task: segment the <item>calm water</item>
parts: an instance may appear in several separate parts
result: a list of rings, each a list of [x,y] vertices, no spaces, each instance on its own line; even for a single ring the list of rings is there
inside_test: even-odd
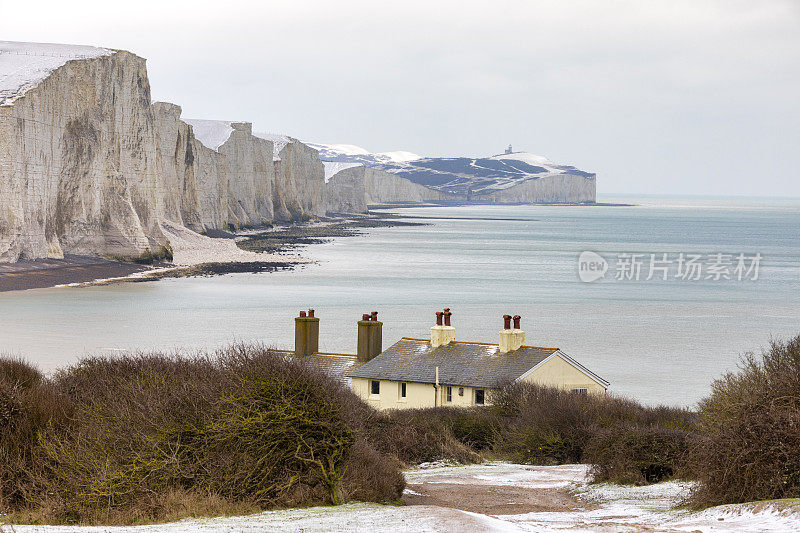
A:
[[[361,237],[345,238],[304,250],[320,262],[292,272],[232,275],[79,289],[49,289],[0,294],[0,351],[23,355],[48,370],[74,362],[80,354],[129,349],[195,349],[212,347],[238,340],[255,340],[287,348],[293,343],[293,318],[299,309],[314,307],[321,320],[321,349],[354,352],[357,320],[363,312],[378,310],[384,323],[385,346],[402,336],[426,336],[436,310],[451,306],[458,339],[495,342],[503,313],[522,315],[528,344],[559,347],[613,383],[611,390],[652,403],[693,404],[706,393],[711,379],[736,366],[740,353],[765,346],[771,338],[800,334],[800,200],[752,200],[709,198],[602,198],[601,200],[635,202],[637,207],[559,207],[555,206],[422,208],[397,210],[407,216],[443,217],[424,227],[379,228]],[[762,254],[758,280],[680,280],[671,269],[665,282],[660,272],[647,282],[650,252],[675,260],[680,252],[701,254],[705,263],[709,254]],[[597,252],[610,261],[610,270],[596,283],[579,281],[577,256],[587,249]],[[615,280],[618,253],[645,253],[640,280]]]

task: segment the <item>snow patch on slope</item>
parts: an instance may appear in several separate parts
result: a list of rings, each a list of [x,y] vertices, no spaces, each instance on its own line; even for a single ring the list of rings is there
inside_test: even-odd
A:
[[[490,157],[488,159],[500,160],[503,159],[522,161],[535,166],[544,165],[551,165],[556,166],[556,163],[553,162],[546,157],[525,152],[515,152],[508,154],[503,154]]]
[[[225,121],[198,119],[185,119],[184,117],[183,121],[192,126],[195,137],[205,146],[216,151],[229,139],[234,130],[232,126],[232,122]]]
[[[383,152],[375,154],[378,158],[382,159],[386,159],[393,162],[400,163],[412,161],[416,160],[421,159],[420,155],[411,152],[405,151],[394,151],[390,152]]]
[[[399,164],[421,159],[420,155],[406,151],[395,151],[374,153],[356,145],[344,144],[306,143],[313,148],[319,151],[322,160],[344,162],[344,161],[365,163],[369,166],[383,164]]]
[[[310,146],[318,150],[325,149],[344,155],[371,155],[371,153],[367,150],[358,146],[349,144],[328,144],[306,143]]]
[[[331,178],[336,174],[346,169],[354,167],[363,166],[359,163],[335,162],[327,162],[323,161],[324,170],[325,174],[325,183],[328,183]]]
[[[0,105],[6,105],[43,81],[54,71],[71,60],[90,59],[113,54],[114,50],[90,46],[43,43],[36,43],[0,41]]]

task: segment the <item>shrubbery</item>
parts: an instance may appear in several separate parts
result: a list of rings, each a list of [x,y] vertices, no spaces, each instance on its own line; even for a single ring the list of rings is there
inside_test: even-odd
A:
[[[622,426],[598,429],[586,444],[584,451],[584,462],[592,464],[594,481],[608,481],[626,484],[654,483],[677,476],[687,477],[686,459],[689,442],[693,434],[685,431],[654,426]]]
[[[0,363],[0,502],[6,512],[50,523],[155,521],[171,513],[177,502],[187,503],[187,515],[228,507],[260,508],[340,502],[348,498],[377,501],[398,499],[405,484],[396,464],[376,452],[363,437],[363,426],[355,424],[371,411],[337,382],[283,356],[258,347],[237,346],[211,356],[183,357],[156,354],[88,359],[48,379],[16,360]],[[381,484],[360,485],[372,477],[382,479]]]
[[[495,398],[495,411],[505,427],[493,449],[502,456],[521,462],[535,464],[593,463],[596,480],[626,483],[650,483],[685,472],[682,466],[686,452],[688,436],[693,427],[694,415],[683,409],[661,407],[646,407],[636,402],[608,395],[581,395],[558,389],[520,383],[504,387]]]
[[[800,497],[800,335],[786,343],[775,342],[760,358],[752,354],[746,356],[738,372],[729,373],[713,383],[711,395],[700,403],[699,416],[699,436],[696,445],[692,447],[691,464],[694,474],[700,483],[692,498],[692,503],[700,507],[728,503],[736,503],[756,500]]]

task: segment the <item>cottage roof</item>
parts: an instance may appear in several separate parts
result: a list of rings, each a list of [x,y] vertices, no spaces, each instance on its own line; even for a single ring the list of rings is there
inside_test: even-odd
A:
[[[456,341],[434,348],[428,340],[404,337],[372,360],[349,372],[348,377],[424,383],[435,383],[437,366],[439,370],[439,384],[448,385],[493,388],[522,377],[529,371],[556,353],[565,360],[606,387],[607,382],[555,348],[523,346],[518,349],[504,354],[500,353],[498,344]]]
[[[357,368],[361,363],[355,355],[332,353],[324,353],[318,352],[307,356],[296,359],[303,362],[310,367],[325,373],[335,379],[347,384],[349,380],[347,373]],[[295,358],[294,352],[289,350],[276,350],[285,354],[289,358]]]

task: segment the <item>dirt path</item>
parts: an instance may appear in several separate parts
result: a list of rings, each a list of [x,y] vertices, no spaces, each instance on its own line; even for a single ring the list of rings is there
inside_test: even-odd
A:
[[[535,512],[568,512],[588,509],[586,504],[579,502],[565,489],[532,488],[518,487],[506,485],[425,482],[414,484],[408,483],[408,490],[402,500],[411,505],[424,505],[450,508],[492,516],[530,513]]]

